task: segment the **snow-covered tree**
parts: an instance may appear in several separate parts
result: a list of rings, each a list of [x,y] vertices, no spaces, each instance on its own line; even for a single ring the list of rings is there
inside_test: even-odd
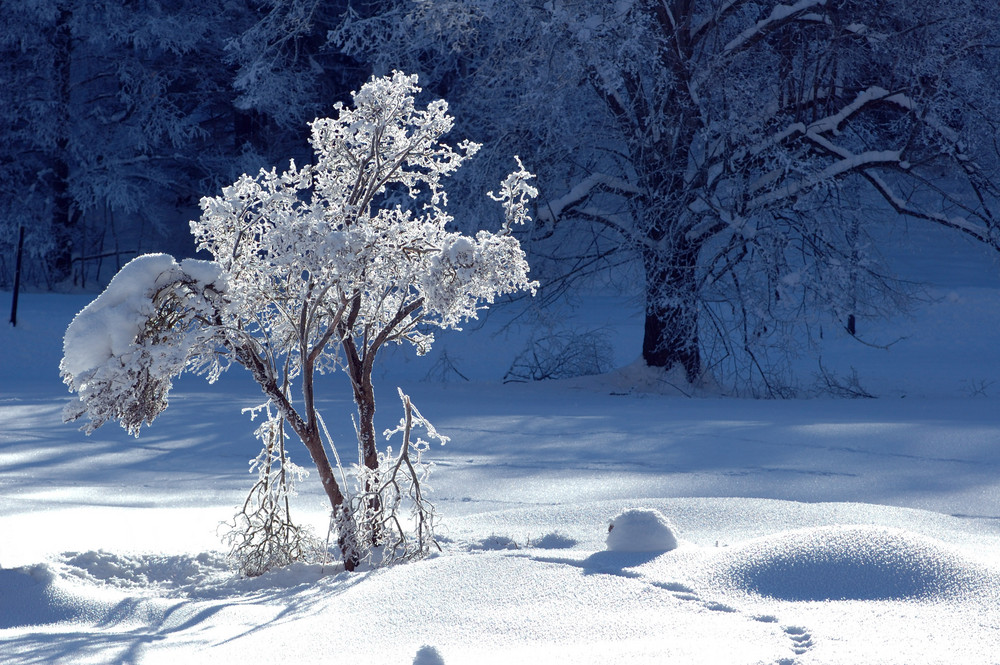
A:
[[[124,3],[113,0],[34,0],[1,3],[0,33],[0,157],[5,177],[0,184],[0,285],[8,283],[13,269],[7,264],[21,227],[27,230],[27,281],[55,286],[71,278],[77,285],[95,277],[104,282],[128,258],[147,250],[190,251],[187,235],[176,231],[197,211],[198,194],[232,182],[237,175],[290,156],[309,158],[309,146],[299,129],[305,121],[326,113],[332,100],[343,98],[367,78],[333,49],[325,47],[326,19],[337,15],[342,0],[225,0],[211,4],[180,0]]]
[[[896,297],[868,234],[873,220],[904,216],[951,228],[1000,249],[994,124],[998,116],[995,6],[984,0],[784,0],[554,0],[550,2],[482,0],[384,1],[366,14],[349,14],[334,37],[349,50],[366,54],[380,67],[409,66],[445,89],[463,117],[476,118],[487,135],[536,144],[531,159],[539,173],[541,191],[535,235],[556,238],[570,273],[602,257],[618,260],[624,251],[635,257],[645,279],[645,330],[642,355],[649,366],[682,367],[691,381],[727,357],[743,354],[750,366],[761,364],[753,349],[784,323],[800,321],[808,310],[826,309],[853,331],[855,315],[879,315]]]
[[[248,115],[247,122],[267,120],[281,129],[296,128],[327,110],[332,95],[338,95],[352,88],[343,86],[349,80],[360,84],[368,74],[359,74],[360,66],[328,43],[326,34],[335,24],[347,4],[346,0],[244,0],[243,12],[252,19],[246,27],[226,41],[226,57],[234,66],[232,86],[237,94],[234,100],[236,108]]]
[[[190,224],[198,246],[211,254],[214,260],[176,262],[167,255],[144,255],[124,267],[104,292],[75,318],[66,331],[62,376],[80,399],[66,413],[67,420],[89,415],[88,431],[113,418],[134,435],[165,408],[172,378],[185,371],[205,373],[211,381],[233,363],[245,367],[260,386],[272,411],[304,442],[332,507],[346,567],[352,570],[372,542],[357,542],[352,506],[324,448],[322,419],[316,408],[315,375],[341,368],[349,374],[358,411],[358,443],[369,499],[366,514],[378,513],[379,456],[374,426],[375,402],[372,372],[378,352],[388,343],[410,343],[421,355],[431,347],[433,328],[454,328],[500,295],[533,288],[523,250],[510,231],[528,220],[528,205],[537,192],[527,183],[532,176],[522,168],[508,175],[492,198],[503,205],[505,216],[498,233],[481,230],[473,236],[450,231],[444,180],[478,150],[478,145],[465,140],[452,147],[441,140],[454,124],[444,101],[437,100],[420,109],[413,98],[420,90],[415,77],[397,73],[370,81],[353,95],[353,108],[336,104],[337,116],[311,122],[315,163],[243,176],[219,196],[202,199],[203,216]]]
[[[202,108],[212,72],[199,66],[211,60],[195,60],[207,49],[214,24],[205,10],[186,2],[182,10],[173,3],[150,2],[135,6],[127,3],[68,0],[40,0],[36,2],[3,2],[0,30],[0,159],[5,165],[5,177],[0,185],[0,247],[22,226],[27,229],[27,247],[45,268],[35,269],[32,280],[58,284],[80,270],[80,263],[88,258],[135,248],[140,238],[152,236],[135,227],[170,227],[149,210],[173,207],[178,199],[190,196],[196,170],[194,153],[205,154]]]

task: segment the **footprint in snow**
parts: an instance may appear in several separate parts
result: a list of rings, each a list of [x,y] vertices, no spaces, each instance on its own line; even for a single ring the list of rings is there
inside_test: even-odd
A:
[[[792,642],[793,650],[796,655],[801,655],[807,652],[813,645],[812,637],[806,628],[798,626],[787,626],[782,628]]]

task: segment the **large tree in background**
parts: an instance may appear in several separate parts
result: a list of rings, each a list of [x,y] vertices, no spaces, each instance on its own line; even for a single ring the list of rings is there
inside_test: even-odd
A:
[[[856,315],[879,313],[895,296],[868,235],[875,219],[904,215],[954,229],[1000,249],[1000,227],[994,213],[997,192],[990,176],[996,161],[993,120],[999,117],[995,81],[993,5],[982,1],[804,0],[787,4],[770,0],[555,0],[546,3],[484,0],[384,2],[363,14],[350,14],[334,38],[385,68],[406,66],[442,86],[462,117],[475,117],[496,144],[524,141],[537,148],[517,147],[540,176],[539,231],[574,249],[575,266],[597,257],[631,252],[645,279],[645,321],[642,356],[651,367],[681,367],[692,382],[722,359],[739,353],[767,381],[754,346],[784,321],[793,322],[807,310],[825,309],[852,329]]]
[[[294,129],[295,136],[301,124],[323,115],[350,90],[356,88],[368,75],[367,69],[328,43],[327,34],[338,22],[347,4],[346,0],[244,0],[244,13],[251,19],[226,42],[226,58],[234,67],[232,86],[235,93],[234,107],[245,114],[243,130],[259,141],[265,131]]]

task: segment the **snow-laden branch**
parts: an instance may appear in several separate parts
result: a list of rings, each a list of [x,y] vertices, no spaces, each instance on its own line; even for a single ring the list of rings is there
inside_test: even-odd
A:
[[[842,125],[857,113],[867,106],[877,102],[893,104],[905,110],[911,111],[915,109],[915,103],[903,93],[891,93],[880,86],[871,86],[861,92],[848,104],[835,113],[822,118],[807,125],[801,122],[791,123],[781,130],[751,146],[735,152],[730,158],[730,162],[736,163],[748,156],[755,157],[772,148],[790,139],[803,135],[818,136],[825,133],[838,131]]]
[[[888,183],[875,172],[866,172],[862,175],[870,182],[883,198],[894,210],[900,214],[919,219],[923,219],[959,231],[995,248],[1000,250],[1000,235],[995,231],[996,225],[991,229],[989,225],[977,224],[968,217],[956,216],[950,216],[930,210],[923,209],[913,205],[895,192]]]
[[[857,154],[846,153],[845,157],[831,164],[816,174],[784,185],[771,190],[751,200],[747,205],[748,209],[764,208],[782,200],[791,199],[820,183],[831,180],[848,173],[879,165],[897,165],[901,162],[899,150],[884,150],[882,151],[868,151]]]
[[[826,0],[801,0],[793,5],[778,5],[773,8],[769,16],[757,22],[743,31],[724,46],[721,53],[727,55],[742,49],[762,38],[769,32],[805,13],[812,8],[826,5]]]
[[[838,112],[810,124],[807,129],[808,132],[819,133],[837,131],[844,122],[865,107],[875,102],[886,102],[895,104],[907,110],[913,110],[914,106],[912,100],[900,93],[891,93],[887,90],[878,86],[871,86],[857,95],[854,100]]]
[[[539,221],[552,224],[568,210],[573,209],[598,189],[629,196],[637,195],[641,193],[640,189],[631,183],[620,178],[601,173],[595,173],[582,180],[563,196],[547,202],[539,208],[537,216]]]
[[[72,422],[87,414],[90,421],[83,427],[89,434],[109,420],[117,420],[130,433],[137,437],[142,426],[151,423],[167,406],[167,398],[174,378],[182,373],[200,355],[210,353],[217,340],[213,332],[205,330],[205,323],[214,319],[215,311],[210,294],[224,290],[224,278],[217,263],[188,259],[178,264],[170,255],[148,254],[133,259],[112,279],[105,291],[80,312],[69,325],[64,336],[64,355],[60,365],[61,376],[70,390],[77,393],[78,400],[68,404],[63,416]]]

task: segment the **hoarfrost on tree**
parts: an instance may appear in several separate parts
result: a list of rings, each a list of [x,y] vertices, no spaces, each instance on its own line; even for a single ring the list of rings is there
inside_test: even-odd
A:
[[[541,200],[531,241],[539,248],[536,269],[549,261],[553,285],[610,267],[607,276],[627,284],[621,268],[631,265],[644,289],[643,360],[654,368],[680,367],[692,383],[712,377],[773,395],[786,394],[781,357],[808,349],[813,332],[837,324],[857,336],[856,322],[890,313],[907,303],[908,286],[893,278],[880,256],[880,228],[908,217],[955,230],[1000,250],[996,147],[988,141],[999,113],[994,3],[983,0],[840,0],[592,0],[539,2],[519,0],[387,0],[365,14],[349,12],[333,36],[342,47],[373,62],[376,69],[405,64],[448,92],[461,117],[492,133],[501,153],[527,154],[540,173]],[[480,205],[470,196],[462,206]]]
[[[497,297],[537,286],[528,277],[528,263],[512,228],[529,220],[528,205],[537,192],[528,182],[533,176],[520,164],[489,196],[505,210],[499,231],[465,235],[451,230],[444,181],[480,148],[469,140],[450,145],[440,140],[454,125],[444,100],[417,107],[417,77],[397,73],[371,80],[353,95],[353,107],[336,104],[337,118],[319,118],[310,124],[315,163],[241,177],[218,196],[202,199],[203,216],[190,224],[199,249],[211,253],[213,262],[177,262],[165,255],[142,257],[126,266],[102,296],[84,310],[68,331],[62,378],[81,399],[66,415],[70,420],[89,415],[88,432],[113,418],[134,434],[166,407],[172,377],[190,369],[214,378],[233,363],[247,368],[263,391],[270,411],[302,440],[311,456],[332,506],[346,566],[351,569],[378,542],[358,543],[357,533],[379,533],[376,528],[356,528],[354,513],[326,453],[323,422],[315,406],[314,375],[342,367],[349,375],[358,411],[359,456],[366,471],[367,515],[379,514],[381,473],[374,426],[375,400],[371,373],[378,352],[386,343],[411,343],[421,355],[431,347],[434,328],[455,328]],[[419,483],[420,473],[412,473],[407,482]]]

